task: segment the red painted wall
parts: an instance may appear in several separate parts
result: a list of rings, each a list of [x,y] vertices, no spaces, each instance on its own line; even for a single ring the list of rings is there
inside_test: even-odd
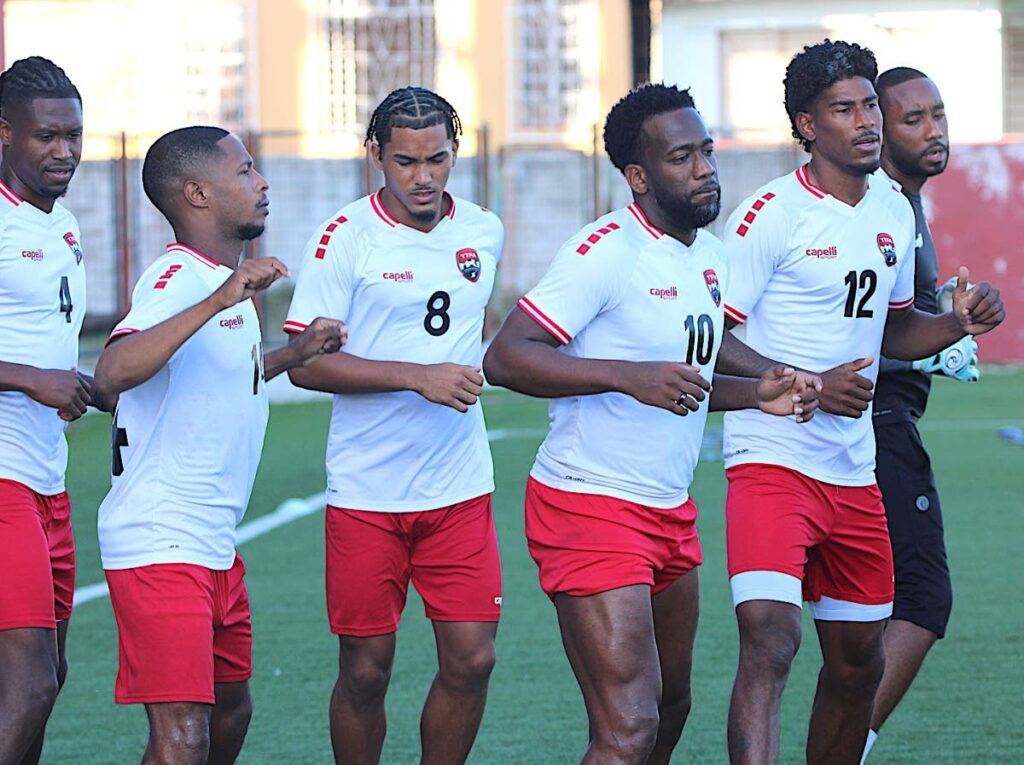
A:
[[[950,165],[944,173],[929,180],[924,187],[925,208],[938,253],[941,282],[956,274],[960,264],[969,267],[972,282],[987,280],[999,288],[1007,309],[1007,318],[998,329],[978,338],[980,362],[1024,362],[1024,143],[978,145],[953,145]]]

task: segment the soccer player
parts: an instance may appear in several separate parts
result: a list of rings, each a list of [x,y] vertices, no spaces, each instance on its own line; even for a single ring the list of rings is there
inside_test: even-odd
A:
[[[75,553],[65,475],[67,462],[66,423],[80,417],[91,402],[92,379],[77,372],[79,334],[84,317],[86,281],[78,222],[57,200],[65,194],[81,156],[83,123],[80,93],[61,68],[43,57],[19,59],[0,76],[0,142],[4,147],[0,172],[0,764],[37,762],[41,754],[44,727],[66,674],[65,643],[74,590]]]
[[[723,293],[731,282],[718,240],[702,229],[718,216],[720,195],[713,143],[687,89],[648,83],[625,96],[609,111],[604,128],[605,151],[631,187],[634,202],[584,227],[562,246],[539,285],[520,300],[495,338],[484,360],[489,381],[532,395],[550,398],[551,430],[541,447],[526,487],[526,530],[530,552],[538,565],[541,587],[555,604],[565,650],[583,694],[591,728],[585,763],[668,763],[691,707],[690,668],[698,615],[698,566],[703,558],[695,524],[696,507],[688,492],[708,410],[750,405],[771,413],[809,419],[817,403],[816,379],[778,365],[758,380],[712,376],[724,334]]]
[[[246,508],[260,456],[268,413],[265,382],[281,372],[338,349],[345,336],[340,322],[317,318],[291,345],[264,355],[253,295],[288,273],[274,258],[240,261],[244,243],[261,235],[268,212],[267,185],[240,141],[217,127],[186,127],[164,135],[148,150],[142,171],[145,193],[171,224],[177,241],[142,274],[134,290],[131,311],[115,328],[97,364],[96,385],[101,392],[120,393],[113,428],[112,488],[99,508],[99,543],[119,635],[119,669],[115,690],[116,703],[145,703],[150,731],[143,763],[233,763],[241,748],[250,718],[251,622],[242,561],[235,551],[235,529]]]
[[[422,710],[421,727],[422,763],[463,763],[473,744],[484,709],[501,601],[500,561],[491,511],[493,470],[479,398],[483,320],[503,242],[503,226],[494,213],[444,192],[459,149],[460,120],[449,102],[427,89],[406,86],[389,94],[372,114],[366,137],[374,163],[384,174],[383,188],[342,208],[315,231],[306,248],[285,330],[298,333],[319,313],[343,319],[352,333],[346,352],[289,373],[298,386],[335,393],[327,448],[326,573],[327,606],[331,631],[339,636],[339,672],[330,703],[331,738],[337,763],[376,763],[387,731],[384,701],[395,653],[396,635],[410,579],[422,597],[435,634],[439,668]]]
[[[895,568],[895,594],[893,613],[884,633],[886,666],[875,700],[865,757],[881,727],[908,690],[932,645],[945,634],[952,605],[952,591],[943,538],[943,523],[935,479],[915,422],[925,413],[933,373],[968,382],[977,380],[976,346],[969,335],[933,357],[918,362],[898,361],[883,357],[874,398],[872,419],[877,443],[876,475],[886,512]],[[922,205],[920,192],[927,179],[946,170],[949,154],[945,106],[936,84],[919,70],[901,67],[882,73],[875,84],[884,118],[881,165],[888,177],[898,182],[914,213],[917,237],[914,295],[914,308],[932,315],[940,312],[936,292],[938,269],[937,255]]]
[[[804,427],[751,410],[726,414],[724,454],[729,484],[726,510],[728,563],[740,635],[740,657],[729,716],[729,752],[733,763],[768,763],[777,760],[780,697],[801,637],[801,599],[810,601],[823,657],[806,746],[809,764],[857,763],[865,745],[874,695],[883,671],[882,632],[893,602],[893,564],[881,496],[875,483],[873,434],[869,402],[881,352],[895,359],[919,359],[938,352],[965,336],[990,331],[1005,315],[998,292],[985,282],[968,289],[968,271],[962,268],[953,299],[953,312],[938,317],[913,309],[915,220],[905,197],[889,182],[870,175],[878,169],[882,120],[873,83],[878,72],[873,54],[859,45],[827,40],[797,53],[786,70],[785,103],[795,136],[810,154],[809,163],[759,189],[734,212],[726,226],[726,259],[733,274],[726,313],[734,323],[746,323],[746,342],[759,353],[823,373],[822,412]],[[856,363],[840,363],[853,354]]]

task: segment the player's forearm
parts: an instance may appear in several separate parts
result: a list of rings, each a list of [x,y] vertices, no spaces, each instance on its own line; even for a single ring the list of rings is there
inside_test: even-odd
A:
[[[890,311],[886,324],[882,347],[883,355],[895,359],[912,361],[928,357],[939,352],[964,337],[966,333],[952,313],[933,315],[912,308],[901,312]]]
[[[104,349],[97,363],[95,379],[99,395],[110,396],[138,386],[149,379],[165,366],[176,351],[209,320],[223,309],[211,296],[192,307],[148,329],[119,337]]]
[[[621,381],[630,362],[579,358],[570,356],[543,342],[524,339],[506,339],[499,336],[491,346],[484,358],[484,374],[489,382],[525,394],[542,398],[553,398],[621,391],[623,387]]]
[[[766,371],[778,363],[762,355],[745,344],[730,331],[726,331],[715,364],[715,369],[723,375],[731,375],[741,377],[758,378]]]
[[[298,366],[288,370],[290,381],[299,387],[333,393],[371,393],[409,391],[418,391],[420,378],[424,365],[407,362],[381,361],[366,359],[342,352],[338,352],[321,358],[307,366]]]
[[[264,354],[264,380],[269,381],[284,372],[288,372],[297,367],[302,366],[303,361],[293,346],[289,345]]]
[[[758,408],[757,388],[758,379],[715,374],[713,378],[712,389],[709,405],[709,411],[730,411],[742,409]]]
[[[0,361],[0,391],[15,391],[24,393],[31,396],[37,374],[42,370],[29,365]]]

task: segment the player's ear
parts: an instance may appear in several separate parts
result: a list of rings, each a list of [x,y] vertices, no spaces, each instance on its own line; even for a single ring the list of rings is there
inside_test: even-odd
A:
[[[649,189],[648,181],[643,166],[636,164],[630,164],[625,167],[623,174],[632,191],[637,194],[642,195],[648,193]]]
[[[383,171],[383,160],[381,147],[378,142],[374,141],[369,144],[368,150],[372,161],[377,170]]]
[[[0,118],[0,143],[5,146],[10,146],[12,139],[12,127],[8,119]]]
[[[209,199],[208,190],[204,184],[193,180],[189,180],[184,183],[183,192],[186,203],[192,207],[205,208],[209,206]]]
[[[457,139],[453,139],[452,144],[452,155],[451,166],[454,167],[457,157],[459,147],[459,143]]]
[[[807,142],[814,142],[816,134],[813,116],[807,112],[798,112],[795,119],[797,130]]]

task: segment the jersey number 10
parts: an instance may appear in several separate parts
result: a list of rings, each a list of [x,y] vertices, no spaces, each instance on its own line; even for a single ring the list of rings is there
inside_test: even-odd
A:
[[[714,344],[714,325],[710,316],[702,313],[695,321],[693,315],[687,316],[684,325],[688,335],[688,341],[686,357],[686,363],[693,366],[695,362],[701,365],[706,364],[710,361]]]

